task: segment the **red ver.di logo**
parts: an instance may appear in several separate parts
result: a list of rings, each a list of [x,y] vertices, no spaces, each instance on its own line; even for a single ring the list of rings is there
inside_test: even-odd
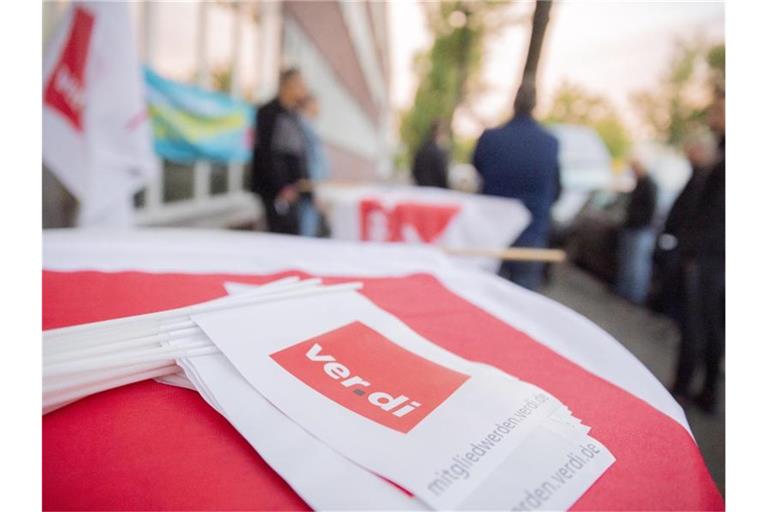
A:
[[[463,384],[469,376],[444,367],[417,355],[401,347],[361,322],[353,322],[342,327],[271,354],[271,358],[287,371],[307,385],[333,401],[362,416],[399,432],[407,433],[423,420]]]
[[[85,8],[77,6],[74,10],[71,28],[60,57],[47,82],[44,93],[44,104],[60,112],[78,131],[82,131],[82,112],[85,101],[85,75],[94,20],[93,15]]]
[[[460,209],[459,205],[447,204],[437,204],[413,202],[407,201],[398,203],[390,208],[385,207],[380,201],[372,198],[361,199],[359,207],[361,232],[361,239],[365,241],[390,242],[434,243],[443,233]]]

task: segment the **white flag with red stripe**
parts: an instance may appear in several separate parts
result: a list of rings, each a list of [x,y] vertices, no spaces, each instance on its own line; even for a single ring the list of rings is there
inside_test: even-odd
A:
[[[332,237],[337,239],[383,242],[398,242],[432,244],[461,249],[504,249],[511,245],[528,225],[531,218],[530,213],[520,201],[428,187],[346,186],[329,184],[320,187],[319,196],[327,215]],[[496,267],[497,261],[486,258],[472,258],[471,261],[485,268]]]
[[[159,167],[152,149],[151,131],[146,114],[146,104],[140,63],[132,30],[128,3],[76,2],[68,9],[43,58],[43,162],[80,202],[78,225],[111,225],[132,223],[132,196]]]

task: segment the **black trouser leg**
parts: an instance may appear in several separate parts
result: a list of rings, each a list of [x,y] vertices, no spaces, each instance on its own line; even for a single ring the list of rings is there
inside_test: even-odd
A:
[[[700,357],[701,337],[701,295],[698,280],[698,267],[690,267],[683,270],[683,277],[684,289],[682,311],[680,322],[681,337],[679,346],[675,382],[673,388],[674,393],[685,395],[687,394]]]
[[[541,286],[544,275],[544,264],[539,262],[503,261],[498,274],[502,277],[528,289],[536,291]],[[537,248],[547,248],[547,236],[542,236],[536,237],[528,236],[521,244],[519,240],[511,245],[512,248],[521,246]]]
[[[704,263],[701,272],[701,287],[704,311],[703,320],[705,328],[704,349],[705,371],[705,380],[701,395],[702,401],[712,407],[716,404],[717,392],[719,385],[719,374],[721,361],[725,350],[725,287],[724,270],[721,265]]]
[[[275,197],[270,195],[263,195],[261,196],[269,231],[273,233],[292,234],[299,234],[299,219],[297,205],[292,205],[284,212],[278,212],[275,205]]]

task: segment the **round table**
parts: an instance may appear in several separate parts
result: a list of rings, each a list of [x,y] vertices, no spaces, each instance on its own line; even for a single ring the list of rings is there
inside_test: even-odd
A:
[[[573,510],[722,510],[725,505],[704,463],[680,407],[650,372],[615,340],[585,318],[555,302],[468,266],[462,267],[436,249],[395,244],[363,244],[241,232],[149,229],[120,231],[76,230],[47,231],[44,236],[43,329],[53,328],[183,306],[225,295],[224,281],[258,284],[285,275],[318,276],[330,281],[354,278],[364,282],[363,294],[427,338],[468,359],[485,362],[542,387],[562,400],[612,452],[617,460],[574,506]],[[309,508],[232,427],[193,391],[147,381],[94,395],[43,416],[43,505],[45,510],[230,509],[292,510]]]

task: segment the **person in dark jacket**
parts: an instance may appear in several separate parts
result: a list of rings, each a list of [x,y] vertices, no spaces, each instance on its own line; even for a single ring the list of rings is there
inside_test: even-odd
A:
[[[616,285],[616,292],[621,296],[637,304],[644,304],[650,284],[652,266],[652,256],[655,240],[655,235],[652,226],[656,209],[657,197],[657,187],[644,166],[638,160],[634,160],[629,164],[636,179],[636,184],[631,194],[627,208],[625,220],[619,242],[619,261]]]
[[[298,200],[299,196],[298,182],[308,177],[306,157],[306,143],[296,109],[308,91],[300,73],[295,67],[282,72],[279,79],[278,96],[258,109],[256,124],[256,140],[252,161],[252,191],[261,197],[269,230],[276,233],[299,234]]]
[[[709,113],[709,126],[720,138],[717,162],[704,178],[696,195],[692,213],[685,224],[680,244],[685,290],[685,314],[679,349],[675,380],[672,391],[678,399],[688,399],[695,371],[701,366],[705,368],[704,382],[700,392],[693,399],[705,411],[714,412],[717,407],[720,378],[720,366],[725,350],[725,99],[724,92],[718,92]]]
[[[532,83],[522,82],[515,99],[513,118],[502,126],[484,131],[477,143],[473,157],[473,163],[483,181],[482,194],[514,198],[522,201],[532,215],[531,222],[512,246],[545,248],[548,244],[551,224],[550,210],[560,194],[559,145],[558,140],[538,123],[532,115],[536,102],[535,89]],[[500,275],[522,286],[534,290],[541,286],[545,266],[541,263],[506,262],[501,266]]]
[[[431,126],[426,139],[415,155],[412,168],[412,172],[415,183],[420,186],[448,188],[448,171],[449,155],[446,147],[447,131],[442,121],[434,121]]]
[[[685,225],[693,214],[697,195],[710,169],[715,164],[717,144],[710,132],[699,131],[686,138],[683,148],[691,167],[691,176],[675,200],[668,213],[662,230],[657,239],[654,255],[654,275],[649,306],[656,312],[666,315],[678,324],[678,328],[682,329],[685,302],[683,274],[680,253],[680,240],[685,237]]]

